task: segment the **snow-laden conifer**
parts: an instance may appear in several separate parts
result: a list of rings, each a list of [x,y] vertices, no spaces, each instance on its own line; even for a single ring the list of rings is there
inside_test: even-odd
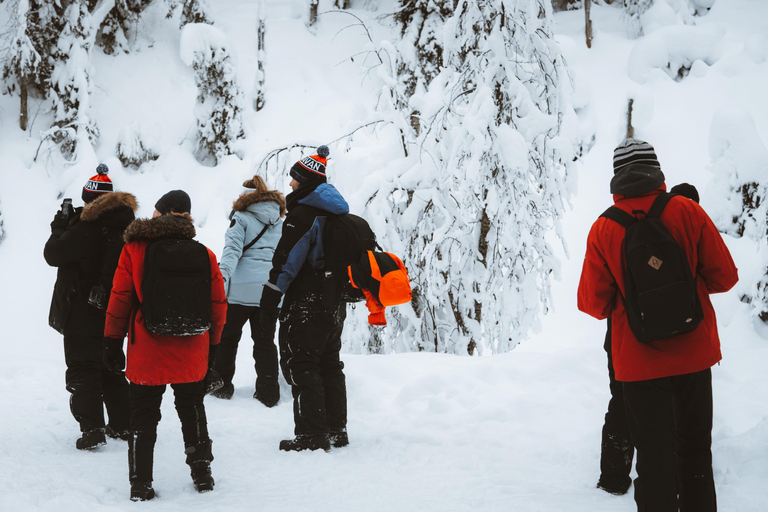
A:
[[[209,8],[207,0],[165,0],[168,7],[168,18],[172,17],[180,6],[181,7],[180,26],[182,28],[191,23],[200,23],[211,24],[212,22],[208,13]]]
[[[28,34],[28,22],[29,4],[28,0],[17,0],[16,4],[12,9],[11,27],[14,32],[9,47],[10,57],[3,69],[3,80],[9,85],[9,90],[14,91],[18,88],[20,99],[20,128],[26,131],[28,118],[27,100],[28,96],[28,85],[42,64],[42,59],[36,50]]]
[[[233,154],[235,142],[244,137],[242,117],[243,105],[243,95],[236,81],[236,69],[230,41],[222,31],[208,24],[187,24],[182,31],[180,55],[185,63],[193,67],[198,89],[197,102],[195,108],[195,116],[197,120],[197,139],[195,151],[196,158],[203,163],[214,166],[222,156]]]
[[[152,3],[152,0],[114,0],[114,6],[109,12],[102,24],[100,28],[100,36],[99,43],[105,54],[112,54],[119,50],[126,50],[129,41],[135,39],[135,33],[141,13]]]
[[[55,49],[52,54],[54,64],[51,77],[51,94],[53,102],[54,121],[50,133],[54,141],[58,144],[63,155],[70,160],[75,157],[78,144],[91,142],[97,138],[99,133],[95,121],[91,118],[89,92],[91,85],[90,76],[92,72],[90,61],[90,52],[93,40],[92,35],[94,30],[87,0],[73,0],[65,9],[63,15],[63,26]]]
[[[559,264],[547,239],[552,233],[559,234],[559,221],[571,192],[569,181],[573,151],[572,141],[563,132],[564,123],[575,116],[570,103],[570,81],[550,27],[551,6],[547,0],[479,0],[457,2],[451,15],[433,30],[443,63],[419,100],[421,123],[418,161],[392,165],[371,179],[380,183],[368,201],[369,218],[381,214],[387,219],[386,242],[396,252],[400,248],[415,284],[413,306],[396,308],[383,335],[388,349],[401,349],[417,343],[417,349],[472,354],[476,349],[506,351],[539,326],[539,314],[550,310],[550,279],[558,275]],[[434,62],[421,63],[430,70]]]

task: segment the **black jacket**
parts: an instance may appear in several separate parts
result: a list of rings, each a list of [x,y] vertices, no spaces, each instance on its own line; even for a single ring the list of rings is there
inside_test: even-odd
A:
[[[73,335],[102,336],[104,331],[105,311],[87,303],[93,287],[101,285],[107,298],[123,244],[122,233],[134,219],[137,208],[136,198],[132,194],[121,192],[114,192],[105,194],[77,210],[65,229],[52,228],[52,233],[45,246],[44,256],[48,264],[58,269],[49,316],[49,325],[62,334]]]

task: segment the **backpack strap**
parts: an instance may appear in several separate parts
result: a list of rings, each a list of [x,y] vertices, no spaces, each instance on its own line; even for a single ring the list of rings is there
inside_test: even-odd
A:
[[[605,217],[615,221],[624,227],[628,228],[636,222],[636,218],[632,215],[617,207],[612,206],[603,212],[600,217]]]
[[[663,192],[657,196],[648,212],[647,217],[650,218],[660,218],[663,211],[669,201],[675,194],[671,194]]]
[[[266,224],[259,234],[249,243],[243,248],[242,253],[244,253],[256,243],[273,224]]]

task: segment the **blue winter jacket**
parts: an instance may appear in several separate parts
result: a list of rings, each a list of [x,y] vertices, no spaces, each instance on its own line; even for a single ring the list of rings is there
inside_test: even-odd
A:
[[[271,286],[284,294],[290,290],[319,291],[319,281],[316,271],[324,267],[323,241],[322,236],[327,216],[349,213],[349,206],[335,187],[327,183],[317,185],[304,186],[288,195],[287,200],[289,210],[284,222],[282,234],[273,258],[269,281]]]
[[[220,268],[224,281],[228,303],[250,306],[259,306],[263,285],[267,282],[272,264],[273,255],[281,235],[282,225],[282,217],[285,212],[285,199],[279,192],[271,191],[264,193],[253,192],[241,195],[234,203],[230,226],[225,233],[225,245],[220,262]],[[260,239],[243,253],[243,248],[258,236],[265,226],[269,226]]]

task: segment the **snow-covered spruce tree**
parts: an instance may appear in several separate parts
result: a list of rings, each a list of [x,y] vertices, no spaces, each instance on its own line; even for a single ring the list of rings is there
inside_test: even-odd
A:
[[[138,169],[145,163],[159,159],[159,153],[153,143],[154,137],[145,133],[139,122],[135,122],[122,129],[118,137],[116,148],[116,154],[124,167],[130,167],[134,169]]]
[[[20,129],[27,130],[28,112],[27,104],[28,92],[28,84],[41,65],[42,60],[28,35],[28,22],[29,4],[28,0],[17,0],[16,5],[11,7],[13,14],[11,21],[11,27],[14,32],[9,47],[10,57],[3,69],[3,79],[12,92],[18,85],[20,100]]]
[[[48,98],[51,74],[53,69],[53,54],[56,50],[57,44],[64,22],[63,16],[64,10],[55,0],[28,0],[28,9],[26,13],[26,33],[40,58],[39,63],[28,77],[28,85],[33,93],[42,98]]]
[[[63,17],[64,25],[59,37],[57,46],[52,55],[54,65],[51,77],[51,94],[53,101],[54,125],[49,132],[65,157],[70,160],[75,158],[78,144],[82,142],[91,142],[98,138],[98,128],[90,116],[89,90],[91,86],[90,79],[90,53],[93,28],[87,0],[72,0],[64,12]]]
[[[235,141],[244,137],[242,118],[243,106],[243,96],[236,80],[236,70],[233,57],[230,51],[231,46],[227,36],[220,30],[208,24],[188,24],[182,29],[180,58],[188,65],[193,67],[198,88],[198,95],[195,110],[198,131],[195,155],[199,162],[214,166],[222,156],[233,154]]]
[[[550,309],[550,278],[558,275],[559,263],[545,237],[554,230],[559,236],[559,221],[571,192],[570,176],[574,145],[561,133],[564,117],[575,115],[569,101],[569,79],[550,27],[551,7],[549,0],[460,0],[439,32],[444,66],[433,79],[422,103],[421,163],[392,171],[368,202],[368,209],[389,208],[387,232],[396,231],[405,243],[404,258],[416,287],[411,311],[402,306],[390,321],[392,334],[385,332],[390,348],[403,342],[391,336],[411,336],[422,350],[472,354],[476,350],[507,351],[539,326],[539,314]]]
[[[623,4],[625,19],[629,33],[635,37],[639,37],[643,35],[643,30],[640,18],[651,6],[654,0],[623,0]]]
[[[443,67],[443,52],[441,31],[447,18],[452,15],[455,5],[455,0],[400,0],[398,9],[394,16],[396,22],[400,28],[402,40],[398,46],[397,78],[404,86],[403,97],[407,103],[418,89],[424,90]],[[419,110],[411,106],[409,116],[415,133],[419,133]],[[405,110],[407,105],[397,105],[398,109]]]
[[[109,55],[114,53],[118,50],[125,50],[127,47],[127,43],[135,37],[135,31],[141,14],[152,2],[152,0],[114,0],[114,6],[107,15],[100,28],[100,34],[99,43],[105,54]]]
[[[207,0],[165,0],[169,10],[167,16],[169,18],[173,17],[178,7],[181,6],[181,10],[180,27],[182,28],[191,23],[197,23],[212,24],[208,11],[208,5]]]

